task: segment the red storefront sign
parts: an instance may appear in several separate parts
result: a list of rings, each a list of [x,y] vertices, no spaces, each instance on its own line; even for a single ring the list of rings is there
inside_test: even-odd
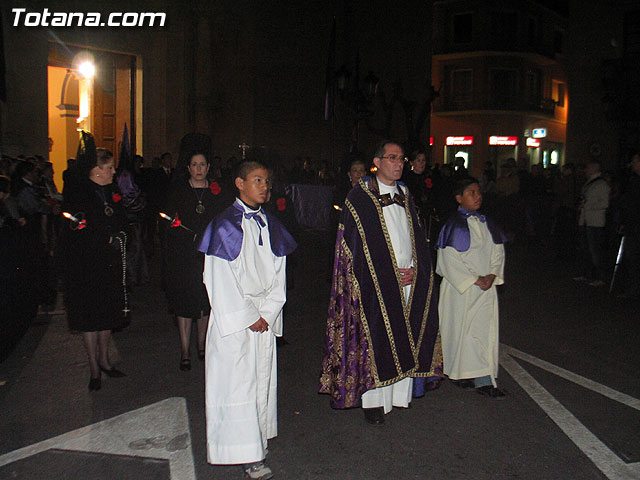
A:
[[[540,147],[540,140],[538,139],[531,138],[527,138],[526,142],[526,146],[529,147],[537,148]]]
[[[488,140],[488,145],[499,146],[516,146],[518,142],[518,137],[510,136],[490,136]]]
[[[446,146],[461,145],[473,145],[474,136],[450,136],[446,138]]]

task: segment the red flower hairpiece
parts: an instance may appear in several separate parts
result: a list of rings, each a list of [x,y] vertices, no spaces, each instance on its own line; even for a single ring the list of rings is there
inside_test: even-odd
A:
[[[112,195],[112,199],[114,203],[119,203],[117,202],[121,201],[122,197],[119,193],[115,193]]]
[[[284,211],[286,208],[286,198],[282,197],[276,200],[276,204],[279,211]]]
[[[209,188],[211,192],[213,195],[217,195],[221,192],[221,188],[219,184],[218,183],[214,181],[209,186]]]

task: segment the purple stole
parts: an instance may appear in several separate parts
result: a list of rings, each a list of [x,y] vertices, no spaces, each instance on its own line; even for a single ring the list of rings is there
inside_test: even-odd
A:
[[[408,196],[404,206],[412,233],[413,259],[415,273],[409,301],[405,309],[399,273],[391,252],[391,243],[383,227],[384,220],[376,178],[364,178],[349,193],[342,212],[336,243],[333,280],[328,314],[326,339],[319,392],[330,394],[332,408],[359,407],[362,394],[371,389],[392,384],[406,377],[427,377],[430,369],[434,346],[438,330],[437,297],[428,245],[418,219],[412,198]]]

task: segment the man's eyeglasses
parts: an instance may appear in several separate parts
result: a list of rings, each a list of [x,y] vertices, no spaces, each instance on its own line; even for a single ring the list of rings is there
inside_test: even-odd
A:
[[[391,155],[379,157],[383,159],[388,159],[392,162],[405,163],[408,161],[408,158],[404,156],[400,156],[393,154]]]

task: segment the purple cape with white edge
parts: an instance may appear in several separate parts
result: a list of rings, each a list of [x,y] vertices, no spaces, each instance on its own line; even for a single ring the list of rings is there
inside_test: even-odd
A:
[[[198,248],[199,251],[229,261],[235,260],[240,253],[243,240],[242,219],[245,212],[243,208],[236,200],[232,205],[212,220],[205,230]],[[280,221],[266,210],[262,209],[267,219],[271,248],[274,255],[280,257],[288,255],[294,251],[297,246],[296,242]]]
[[[506,244],[507,238],[500,228],[489,218],[464,209],[458,206],[458,210],[450,217],[442,228],[440,232],[436,247],[442,249],[448,247],[452,247],[459,252],[466,252],[470,247],[470,234],[467,220],[470,216],[475,215],[485,220],[490,233],[495,244]]]

